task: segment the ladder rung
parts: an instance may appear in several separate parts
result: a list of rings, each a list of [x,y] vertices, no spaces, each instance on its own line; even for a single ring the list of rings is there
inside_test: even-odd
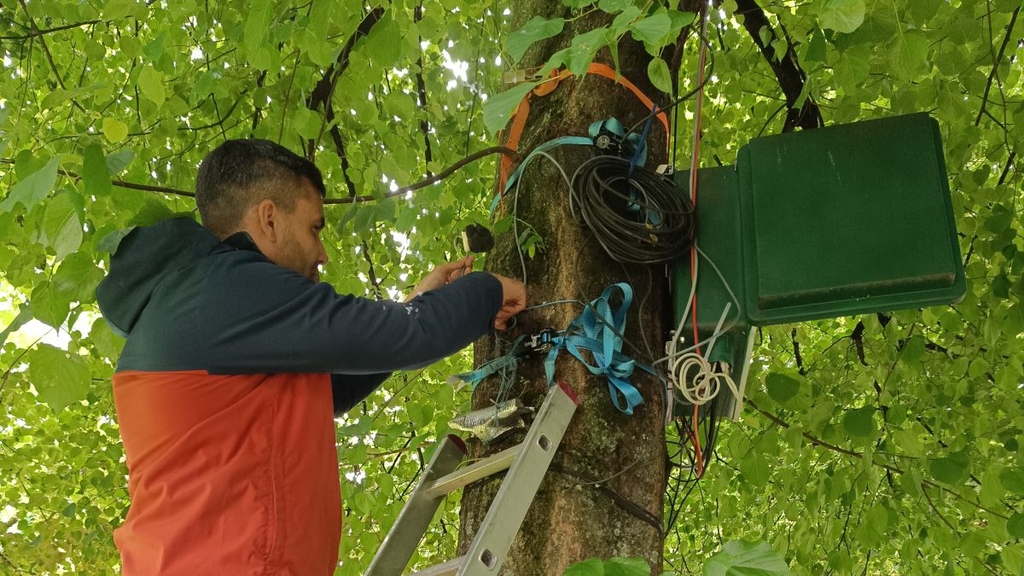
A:
[[[450,576],[455,575],[460,568],[461,568],[466,557],[463,556],[443,563],[435,565],[414,573],[412,576]]]
[[[514,446],[476,462],[471,465],[448,474],[431,483],[426,492],[431,497],[439,497],[466,486],[478,480],[508,469],[522,449],[522,443]]]

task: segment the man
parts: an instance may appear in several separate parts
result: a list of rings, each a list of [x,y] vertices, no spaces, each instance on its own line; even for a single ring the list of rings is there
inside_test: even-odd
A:
[[[524,308],[526,294],[521,282],[486,273],[467,273],[471,260],[442,265],[426,276],[408,303],[379,302],[336,293],[329,285],[318,283],[318,269],[328,261],[319,234],[324,227],[322,175],[312,163],[269,141],[226,141],[203,160],[197,177],[196,200],[204,226],[189,219],[173,219],[133,231],[123,239],[97,292],[99,307],[110,324],[128,338],[113,379],[115,403],[128,466],[131,507],[125,522],[114,534],[126,575],[292,574],[302,576],[331,574],[337,562],[341,513],[333,417],[361,401],[393,371],[421,367],[459,350]]]

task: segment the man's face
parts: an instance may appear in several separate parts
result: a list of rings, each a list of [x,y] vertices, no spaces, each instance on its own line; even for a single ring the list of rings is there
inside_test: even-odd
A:
[[[327,262],[328,258],[321,240],[320,235],[325,223],[322,199],[317,190],[306,179],[302,178],[302,189],[297,199],[294,211],[290,214],[282,212],[281,217],[280,241],[274,255],[268,255],[272,261],[281,266],[293,270],[315,282],[319,282],[319,267]]]

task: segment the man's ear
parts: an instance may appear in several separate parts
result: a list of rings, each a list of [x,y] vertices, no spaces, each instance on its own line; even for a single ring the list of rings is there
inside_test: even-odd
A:
[[[278,220],[279,211],[273,201],[269,199],[264,199],[255,207],[255,211],[258,225],[260,230],[260,235],[272,243],[277,243],[280,232],[280,223]]]

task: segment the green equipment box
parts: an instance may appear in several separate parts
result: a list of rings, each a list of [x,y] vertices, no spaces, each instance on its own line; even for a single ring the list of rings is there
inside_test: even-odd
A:
[[[709,360],[722,360],[737,368],[748,365],[750,327],[952,303],[964,297],[966,286],[937,122],[924,113],[920,113],[754,139],[740,150],[736,166],[699,170],[697,189],[697,246],[708,256],[697,263],[697,319],[700,338],[707,339],[716,330],[726,306],[740,308],[728,314],[726,338],[716,340],[716,350],[704,351]],[[676,322],[681,318],[690,292],[690,261],[675,265]],[[688,173],[675,174],[681,193],[689,194]],[[683,334],[692,334],[692,318]]]

